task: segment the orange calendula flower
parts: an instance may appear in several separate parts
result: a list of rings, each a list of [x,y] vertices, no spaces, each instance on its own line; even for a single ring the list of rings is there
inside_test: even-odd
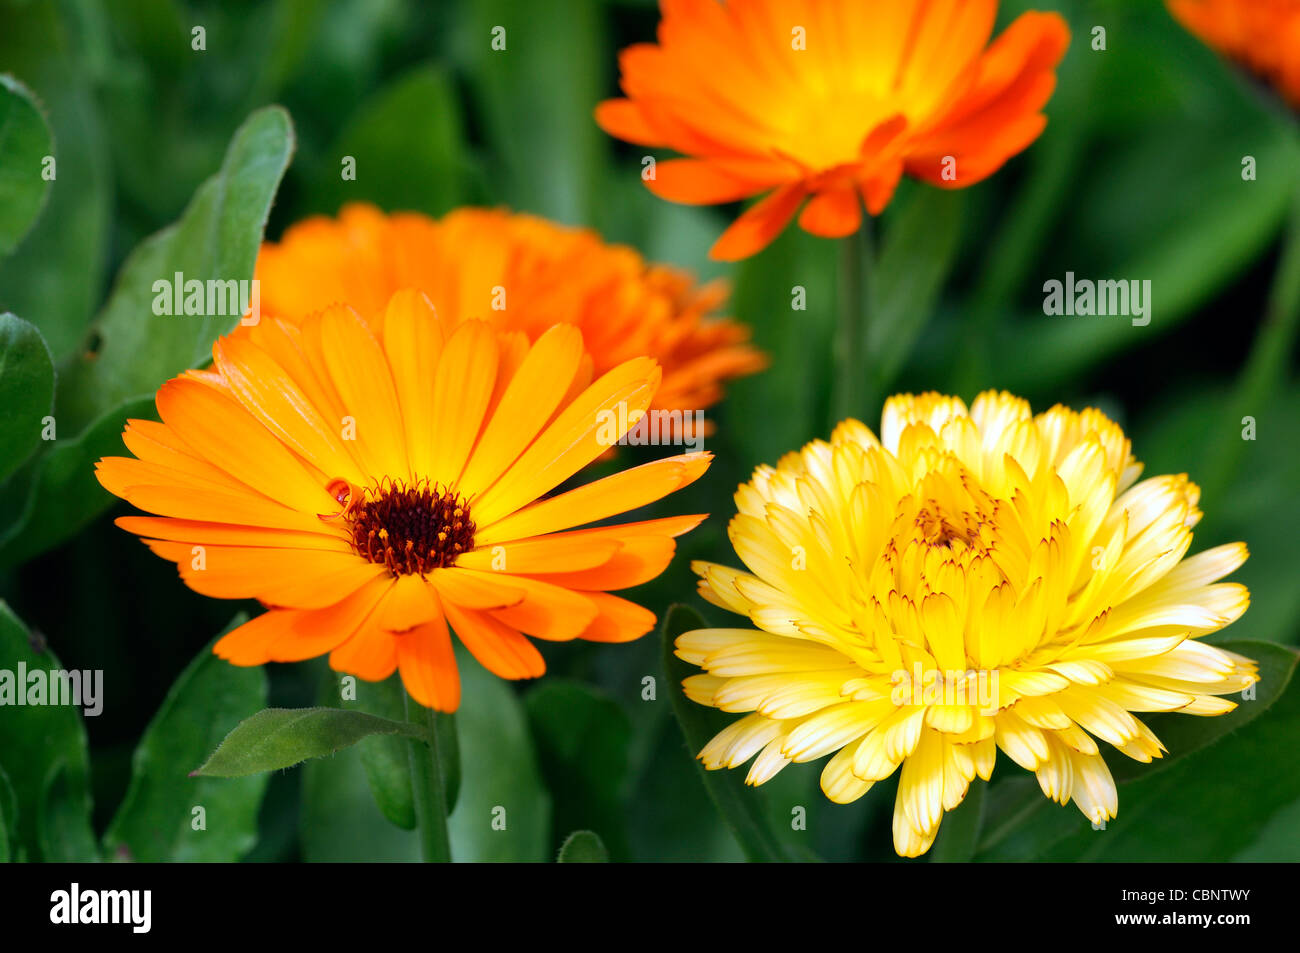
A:
[[[676,655],[705,671],[686,680],[685,693],[698,703],[745,715],[717,735],[698,756],[709,769],[733,768],[753,759],[746,782],[761,785],[789,764],[825,758],[820,787],[830,800],[849,804],[898,771],[892,838],[899,855],[914,857],[930,849],[945,813],[961,804],[975,778],[990,779],[998,750],[1036,777],[1044,795],[1062,804],[1072,801],[1095,824],[1116,816],[1119,795],[1099,743],[1148,764],[1166,748],[1139,716],[1152,711],[1215,717],[1236,707],[1228,697],[1259,681],[1255,661],[1201,640],[1237,620],[1250,604],[1245,586],[1220,581],[1247,560],[1244,544],[1225,544],[1186,558],[1200,513],[1198,488],[1182,474],[1138,479],[1141,469],[1121,428],[1095,409],[1078,413],[1060,406],[1034,416],[1025,400],[987,391],[971,404],[939,394],[897,395],[886,403],[879,437],[855,419],[842,422],[831,435],[760,469],[738,490],[729,535],[748,571],[698,562],[701,596],[754,624],[686,632],[676,640]]]
[[[1244,65],[1270,82],[1294,108],[1300,109],[1300,0],[1167,0],[1168,9],[1182,25],[1216,51]]]
[[[448,626],[485,667],[505,679],[542,675],[544,660],[529,639],[623,642],[652,629],[654,614],[611,593],[658,576],[674,555],[674,538],[700,523],[700,514],[574,530],[642,506],[691,483],[707,469],[711,456],[698,452],[664,459],[544,498],[604,451],[609,417],[649,407],[662,375],[654,360],[643,357],[624,362],[595,379],[577,327],[556,325],[530,344],[523,332],[495,332],[486,322],[440,320],[424,295],[406,289],[388,300],[377,332],[346,305],[331,306],[295,324],[271,318],[215,342],[212,370],[187,372],[162,386],[156,400],[162,423],[132,419],[122,437],[134,457],[105,457],[96,467],[103,486],[153,516],[123,516],[117,525],[141,536],[154,553],[177,563],[184,583],[208,597],[261,600],[270,610],[219,640],[215,652],[238,666],[329,655],[332,668],[376,681],[398,670],[410,695],[429,708],[456,710],[460,691]]]
[[[620,54],[621,86],[627,98],[605,101],[596,110],[597,121],[609,134],[636,144],[673,149],[689,158],[661,161],[646,185],[663,198],[691,205],[729,202],[768,192],[721,236],[710,254],[730,261],[753,255],[773,240],[802,206],[798,224],[814,235],[837,238],[854,232],[861,224],[860,196],[872,216],[884,210],[904,172],[943,188],[965,187],[986,178],[1033,141],[1045,127],[1041,110],[1055,86],[1055,69],[1068,46],[1069,30],[1060,15],[1031,12],[1018,17],[990,46],[997,0],[729,0],[663,0],[658,44],[637,44]]]
[[[683,271],[645,262],[633,248],[606,244],[591,230],[564,227],[534,216],[477,208],[459,209],[437,220],[414,212],[386,215],[372,205],[347,205],[336,219],[313,217],[286,230],[281,242],[264,244],[257,263],[263,312],[295,323],[334,302],[348,302],[378,331],[389,296],[400,288],[416,288],[428,296],[444,320],[485,319],[500,331],[522,330],[532,341],[557,322],[578,326],[598,375],[633,357],[650,356],[663,367],[663,382],[652,406],[660,410],[700,410],[719,401],[725,380],[756,372],[766,365],[765,357],[748,343],[749,330],[738,322],[714,316],[728,294],[720,282],[697,288]]]

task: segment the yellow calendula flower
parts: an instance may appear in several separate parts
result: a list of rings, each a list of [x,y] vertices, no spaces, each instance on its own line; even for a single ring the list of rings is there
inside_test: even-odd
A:
[[[1244,585],[1218,582],[1248,558],[1240,542],[1185,558],[1198,518],[1198,488],[1184,475],[1145,478],[1121,428],[1096,409],[1075,412],[1060,405],[1035,417],[1024,399],[988,391],[967,408],[960,399],[936,394],[895,396],[886,403],[879,438],[857,420],[843,421],[831,435],[758,470],[739,490],[729,536],[749,572],[697,562],[702,597],[751,620],[757,628],[717,628],[686,632],[676,641],[677,656],[705,670],[684,682],[690,699],[731,712],[750,712],[715,737],[699,755],[708,769],[738,766],[756,755],[746,781],[761,785],[788,764],[832,755],[821,773],[821,788],[830,800],[847,804],[902,767],[893,819],[894,848],[903,856],[919,856],[931,847],[945,812],[961,803],[974,777],[990,778],[998,749],[1036,776],[1045,795],[1062,804],[1072,800],[1094,823],[1116,816],[1118,792],[1096,742],[1100,739],[1142,763],[1162,756],[1163,744],[1133,712],[1228,713],[1236,704],[1223,698],[1259,680],[1254,661],[1200,641],[1240,617],[1250,600]]]

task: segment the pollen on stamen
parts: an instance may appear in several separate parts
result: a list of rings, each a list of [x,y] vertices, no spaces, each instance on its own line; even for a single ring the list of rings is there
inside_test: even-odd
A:
[[[469,506],[456,492],[424,480],[411,485],[385,477],[378,485],[358,490],[347,503],[343,513],[354,550],[368,561],[382,564],[395,574],[420,574],[453,565],[456,557],[473,548],[475,525],[469,517]]]

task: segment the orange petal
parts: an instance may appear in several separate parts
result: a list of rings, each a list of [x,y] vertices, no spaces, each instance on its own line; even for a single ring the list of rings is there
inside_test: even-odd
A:
[[[380,681],[389,677],[396,670],[398,663],[397,636],[380,629],[373,617],[364,623],[356,633],[330,653],[329,660],[330,667],[334,670],[352,674],[367,681]]]
[[[176,563],[184,582],[197,592],[216,598],[255,598],[277,607],[312,609],[331,605],[386,571],[382,565],[367,562],[350,553],[309,550],[283,550],[270,548],[204,545],[144,539],[145,544],[158,555]]]
[[[511,578],[511,585],[524,592],[524,600],[516,606],[492,612],[495,618],[531,636],[549,640],[569,640],[575,638],[595,619],[598,610],[586,595],[546,582],[516,576]]]
[[[371,616],[393,589],[393,579],[386,577],[376,577],[336,604],[315,610],[276,610],[292,616],[294,621],[270,644],[270,660],[280,662],[295,662],[317,657],[333,650],[350,638]]]
[[[536,503],[490,525],[481,523],[475,539],[480,547],[543,535],[629,511],[648,504],[692,483],[707,470],[712,460],[712,453],[698,452],[667,458],[626,470]]]
[[[378,625],[385,630],[399,632],[411,629],[429,621],[440,613],[439,603],[433,586],[422,575],[406,574],[397,578],[385,600],[377,619]]]
[[[237,330],[236,335],[245,335],[258,347],[268,355],[293,379],[306,396],[328,421],[339,421],[343,415],[339,398],[323,362],[309,358],[302,331],[299,327],[280,319],[264,319],[256,326]],[[350,442],[346,448],[353,457],[353,446]],[[318,337],[319,319],[313,321]]]
[[[580,590],[613,590],[627,588],[645,583],[659,576],[668,566],[675,552],[676,546],[674,539],[667,536],[622,537],[622,546],[614,557],[605,564],[595,568],[573,572],[534,574],[533,578]]]
[[[339,427],[326,419],[285,370],[247,337],[235,335],[218,340],[214,346],[216,363],[230,384],[232,391],[247,411],[283,442],[330,477],[341,477],[353,482],[361,482],[363,475],[342,443]]]
[[[587,592],[587,596],[595,602],[599,614],[582,633],[579,638],[590,641],[615,643],[635,640],[654,628],[656,621],[655,614],[630,601],[602,592]]]
[[[737,176],[707,160],[685,159],[662,160],[656,164],[654,178],[646,180],[647,187],[659,197],[684,204],[713,204],[736,201],[746,198],[771,185],[771,182],[754,182]]]
[[[449,338],[439,361],[434,386],[433,432],[437,435],[429,477],[443,484],[454,485],[459,479],[480,431],[496,380],[499,352],[494,332],[486,322],[474,320],[462,323]]]
[[[139,460],[164,466],[242,491],[248,491],[248,487],[224,471],[202,459],[164,424],[157,421],[129,419],[122,435],[124,444]]]
[[[315,549],[339,552],[352,552],[351,545],[346,538],[332,531],[307,532],[150,516],[128,516],[118,518],[114,523],[122,529],[140,536],[192,544],[268,547],[280,549]]]
[[[545,672],[545,663],[537,649],[520,633],[486,613],[457,607],[449,604],[445,606],[448,620],[462,642],[485,668],[502,678],[517,679],[538,677]]]
[[[522,591],[509,585],[508,578],[504,581],[490,574],[454,567],[433,570],[427,577],[434,586],[444,606],[451,604],[462,606],[468,609],[495,609],[511,607],[522,601],[524,595]]]
[[[709,254],[715,260],[736,261],[750,256],[760,251],[773,241],[787,225],[806,196],[806,187],[801,183],[794,183],[777,189],[742,214],[720,237],[711,248]]]
[[[198,493],[213,492],[232,492],[266,499],[245,485],[229,478],[218,481],[186,471],[129,457],[104,457],[96,463],[95,473],[97,480],[111,493],[125,499],[134,488],[144,486],[167,486],[181,488]]]
[[[876,173],[861,184],[861,191],[868,213],[874,216],[880,214],[890,202],[901,179],[904,169],[904,163],[900,160],[880,166]]]
[[[370,473],[405,479],[410,477],[409,459],[405,448],[405,430],[395,387],[386,357],[378,342],[357,313],[345,306],[334,306],[322,313],[320,321],[320,344],[326,367],[340,397],[344,414],[354,422],[357,448],[367,462]]]
[[[241,494],[201,491],[182,486],[135,485],[127,488],[124,494],[126,499],[141,510],[159,515],[192,520],[229,523],[307,532],[319,531],[321,523],[317,515],[288,508],[250,491]],[[336,500],[331,508],[336,511],[338,507]]]
[[[1039,112],[1055,88],[1055,69],[1069,44],[1069,29],[1058,13],[1024,13],[996,39],[979,61],[979,74],[969,93],[956,101],[929,134],[909,145],[906,169],[911,174],[940,187],[955,188],[974,184],[996,171],[1011,157],[1032,142],[1045,127],[1045,119]],[[952,176],[944,176],[949,157],[956,161]]]
[[[431,477],[434,465],[434,375],[444,343],[442,327],[432,304],[426,296],[415,290],[398,291],[388,302],[383,331],[383,346],[390,367],[402,414],[412,473],[417,477]]]
[[[815,195],[804,208],[799,218],[799,225],[806,231],[819,237],[838,238],[854,233],[861,225],[861,205],[854,190],[846,187],[826,190]]]
[[[157,395],[157,406],[164,421],[182,439],[210,462],[250,487],[286,505],[311,513],[327,512],[338,507],[322,485],[280,441],[237,402],[206,386],[185,378],[175,378],[163,384]]]
[[[622,363],[591,385],[557,416],[493,487],[471,504],[476,521],[485,526],[542,496],[596,458],[621,437],[621,425],[611,425],[610,420],[626,420],[643,411],[649,406],[661,379],[661,369],[650,358],[637,358]]]
[[[573,325],[556,325],[544,333],[531,348],[513,377],[488,423],[460,482],[461,492],[471,496],[479,493],[496,481],[530,444],[558,407],[578,369],[584,353],[582,334]]]
[[[399,667],[403,684],[413,699],[427,708],[445,712],[453,712],[458,708],[460,699],[460,680],[446,621],[440,613],[428,622],[396,637]]]
[[[288,610],[272,609],[246,622],[219,639],[213,648],[213,653],[237,666],[254,666],[270,662],[270,647],[293,623],[296,613]]]
[[[610,99],[599,103],[594,112],[596,122],[607,133],[620,139],[636,144],[653,146],[661,144],[661,139],[646,120],[639,107],[633,102],[627,99]]]
[[[583,537],[543,536],[490,547],[482,547],[458,557],[456,564],[459,568],[516,574],[534,574],[542,572],[573,572],[602,565],[610,560],[621,546],[618,540]]]

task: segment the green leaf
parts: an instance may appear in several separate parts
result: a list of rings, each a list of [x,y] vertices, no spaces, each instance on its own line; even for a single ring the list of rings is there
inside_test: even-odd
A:
[[[605,70],[614,60],[605,40],[599,0],[569,0],[561,17],[542,4],[500,0],[483,0],[468,4],[458,41],[487,132],[491,155],[501,157],[502,168],[495,170],[499,191],[495,197],[517,208],[571,224],[589,222],[598,199],[600,164],[609,146],[591,114],[605,89]],[[503,29],[505,49],[493,49],[494,30]]]
[[[463,649],[456,654],[462,685],[462,702],[454,720],[459,739],[462,766],[459,799],[448,821],[454,859],[459,862],[512,861],[543,862],[553,857],[548,830],[549,799],[540,779],[521,704],[510,685],[486,671]],[[342,750],[332,758],[312,760],[304,768],[300,831],[307,861],[413,861],[421,859],[418,835],[392,825],[375,805],[357,747]],[[321,700],[337,699],[337,679],[331,676]]]
[[[135,749],[130,786],[104,837],[104,850],[110,856],[146,862],[234,862],[254,847],[257,836],[257,817],[266,785],[266,777],[219,780],[192,777],[193,767],[214,745],[231,724],[266,704],[267,681],[264,669],[236,667],[215,656],[209,643],[177,678]],[[226,632],[247,620],[242,613],[234,618]]]
[[[1270,247],[1286,214],[1300,160],[1300,136],[1292,119],[1277,115],[1245,83],[1225,82],[1204,103],[1195,101],[1205,83],[1205,65],[1214,60],[1156,5],[1131,5],[1124,12],[1125,32],[1140,31],[1150,40],[1126,51],[1117,46],[1105,55],[1109,66],[1096,78],[1118,84],[1111,94],[1143,107],[1158,99],[1154,85],[1138,78],[1145,95],[1133,97],[1134,79],[1116,80],[1127,58],[1143,58],[1169,89],[1166,109],[1142,116],[1137,135],[1099,118],[1093,124],[1110,135],[1104,143],[1093,143],[1084,171],[1069,187],[1074,197],[1056,239],[1042,244],[1050,250],[1036,275],[1022,285],[1029,308],[1021,322],[1011,322],[994,344],[996,385],[1019,392],[1054,389],[1114,355],[1168,333],[1241,276]],[[1063,280],[1068,269],[1080,278],[1150,280],[1150,324],[1135,327],[1128,316],[1069,317],[1042,314],[1044,280]],[[1257,178],[1243,179],[1242,159],[1248,155],[1257,161]],[[1194,61],[1181,55],[1180,44],[1199,53]],[[1196,196],[1195,215],[1186,214],[1188,195]],[[1090,101],[1094,116],[1103,105],[1100,93]]]
[[[240,318],[230,315],[153,315],[154,281],[171,281],[178,271],[187,280],[250,279],[270,204],[292,150],[293,136],[287,113],[275,106],[254,112],[235,134],[220,172],[201,186],[180,221],[143,242],[126,260],[112,296],[96,324],[102,346],[96,354],[81,358],[61,376],[56,391],[56,424],[61,437],[52,450],[30,461],[21,511],[10,514],[0,535],[0,566],[16,565],[64,540],[105,508],[114,500],[94,479],[93,463],[100,456],[121,452],[120,432],[128,416],[154,416],[152,396],[163,382],[187,368],[208,361],[213,340],[235,326]]]
[[[671,712],[671,702],[665,694],[647,704],[647,712],[634,721],[634,729],[640,737],[634,738],[633,767],[627,824],[632,858],[640,862],[743,862],[744,854],[731,831],[719,819],[709,793],[698,779],[697,767],[683,741],[681,731]],[[657,665],[653,660],[645,667],[657,673]],[[660,646],[653,645],[656,658]]]
[[[68,705],[43,705],[6,706],[3,717],[5,729],[0,735],[0,763],[12,783],[17,824],[11,842],[29,858],[67,859],[82,853],[81,846],[94,841],[90,823],[91,806],[87,744],[82,712]],[[63,670],[58,658],[32,635],[4,602],[0,600],[0,657],[16,675],[21,664],[28,674]],[[60,826],[42,825],[42,818],[57,818]],[[22,691],[26,686],[13,686]]]
[[[37,821],[37,831],[41,857],[44,862],[73,863],[95,862],[101,859],[100,850],[90,826],[85,823],[85,812],[88,802],[77,793],[79,782],[75,771],[61,759],[52,768],[45,785]]]
[[[1300,776],[1285,753],[1291,751],[1300,732],[1300,682],[1293,680],[1266,713],[1168,769],[1120,785],[1118,815],[1101,830],[1093,830],[1076,808],[1050,805],[1032,818],[1014,841],[1009,840],[979,859],[1019,860],[1028,857],[1054,862],[1220,862],[1257,842],[1276,816],[1300,798]]]
[[[761,373],[728,383],[728,398],[721,410],[718,438],[735,443],[735,453],[746,473],[760,462],[771,462],[814,437],[826,435],[833,332],[836,321],[836,254],[826,241],[792,227],[787,229],[769,248],[739,264],[731,313],[752,326],[755,345],[776,359]],[[799,296],[806,310],[794,310]]]
[[[547,787],[553,797],[552,831],[563,831],[583,827],[594,831],[620,860],[627,857],[625,789],[627,785],[631,724],[626,712],[613,700],[580,682],[549,678],[526,695],[525,705]]]
[[[1294,384],[1251,411],[1258,428],[1258,440],[1243,440],[1241,416],[1232,417],[1233,392],[1202,378],[1191,378],[1184,388],[1170,390],[1129,429],[1135,452],[1150,474],[1186,472],[1203,489],[1199,506],[1206,514],[1196,528],[1196,550],[1239,540],[1249,543],[1250,558],[1232,578],[1250,590],[1250,608],[1225,634],[1236,640],[1263,640],[1294,644],[1300,639],[1300,587],[1295,586],[1293,526],[1300,525],[1300,495],[1293,491],[1300,478],[1300,441],[1288,439],[1300,414],[1300,388]],[[1243,445],[1239,467],[1213,498],[1208,494],[1206,477],[1212,477],[1224,445],[1231,440]]]
[[[62,362],[82,342],[88,321],[100,299],[107,260],[112,195],[109,150],[93,84],[94,58],[92,48],[106,32],[78,19],[93,12],[91,5],[55,2],[33,3],[28,0],[0,0],[0,63],[34,92],[45,110],[57,149],[56,178],[50,183],[46,207],[20,246],[0,262],[0,310],[20,314],[40,329],[57,361]]]
[[[1205,779],[1216,772],[1203,766],[1218,760],[1237,761],[1237,755],[1222,754],[1237,745],[1257,721],[1273,721],[1272,709],[1284,699],[1295,700],[1297,652],[1287,647],[1259,642],[1219,642],[1220,647],[1257,659],[1262,677],[1253,700],[1241,700],[1237,709],[1226,715],[1210,717],[1173,714],[1141,715],[1169,750],[1162,759],[1144,765],[1111,750],[1103,751],[1119,790],[1119,817],[1108,823],[1106,831],[1095,831],[1074,805],[1058,806],[1043,796],[1032,776],[1010,777],[995,785],[986,814],[985,832],[977,860],[1043,859],[1070,837],[1084,830],[1091,834],[1108,834],[1112,850],[1117,829],[1130,830],[1131,816],[1146,809],[1133,806],[1135,800],[1141,805],[1147,791],[1160,791],[1168,797],[1174,783],[1161,780],[1166,776],[1181,778],[1190,788],[1206,787]],[[1127,833],[1125,839],[1136,838],[1158,854],[1175,848],[1149,841],[1139,833]],[[1267,811],[1258,815],[1245,811],[1251,823],[1262,823]],[[1078,838],[1070,843],[1081,850],[1091,850]],[[1227,854],[1210,855],[1198,859],[1220,859]],[[1252,796],[1244,791],[1238,799],[1249,801]],[[1275,717],[1284,724],[1288,714]],[[1194,808],[1192,796],[1187,809]],[[1273,743],[1284,744],[1280,737]]]
[[[446,806],[449,815],[454,809],[458,800],[461,784],[461,765],[459,741],[459,733],[454,715],[443,713],[437,713],[434,718],[435,732],[441,764],[441,771],[444,782]]]
[[[961,235],[965,197],[962,193],[930,188],[919,188],[886,219],[880,251],[871,280],[867,335],[869,351],[877,361],[872,374],[882,391],[889,387],[911,352],[932,314],[953,264]],[[879,391],[868,396],[868,408],[874,409],[886,395]]]
[[[304,859],[309,862],[412,862],[420,860],[420,846],[417,834],[394,825],[379,809],[362,760],[363,747],[382,736],[375,736],[356,745],[342,749],[332,757],[311,759],[303,765],[299,821],[299,838]],[[324,660],[307,664],[318,665],[323,671],[318,700],[322,705],[336,705],[340,698],[339,674],[325,669]],[[397,744],[405,746],[408,741],[396,736]]]
[[[1252,843],[1240,850],[1231,858],[1231,862],[1244,862],[1295,863],[1300,862],[1300,797],[1273,814],[1259,832]]]
[[[1253,659],[1259,663],[1260,681],[1254,688],[1257,696],[1251,700],[1236,699],[1239,707],[1224,715],[1211,717],[1189,716],[1176,713],[1157,713],[1140,716],[1168,749],[1163,757],[1149,764],[1142,764],[1117,753],[1107,752],[1107,761],[1116,782],[1144,778],[1168,769],[1184,758],[1205,747],[1262,715],[1280,698],[1294,677],[1300,656],[1294,648],[1261,641],[1226,641],[1214,643],[1224,649]]]
[[[94,463],[105,455],[121,455],[124,451],[121,434],[128,418],[156,418],[153,397],[142,397],[111,410],[77,437],[57,439],[50,451],[39,455],[15,476],[14,483],[27,488],[0,502],[0,541],[0,568],[17,565],[72,536],[111,504],[115,498],[98,483],[94,471]],[[4,510],[5,505],[21,507],[15,512]]]
[[[1049,246],[1050,230],[1069,205],[1073,182],[1089,159],[1086,147],[1094,126],[1105,126],[1091,108],[1097,99],[1094,89],[1102,60],[1089,51],[1066,56],[1058,72],[1058,87],[1046,107],[1049,127],[1020,160],[1026,170],[1023,181],[1006,204],[999,203],[987,234],[980,234],[981,257],[966,312],[961,316],[959,354],[949,392],[969,395],[1001,384],[990,375],[991,351],[1007,303],[1028,283],[1027,276]],[[1077,23],[1073,3],[1060,11]]]
[[[5,407],[5,417],[0,429],[0,484],[31,454],[40,441],[43,421],[51,410],[54,382],[53,362],[48,348],[40,334],[33,326],[11,314],[0,314],[0,407]]]
[[[332,757],[310,760],[302,770],[302,793],[299,833],[304,859],[309,862],[413,862],[421,860],[418,836],[393,824],[378,810],[361,761],[360,745],[342,750]]]
[[[16,796],[4,770],[0,767],[0,864],[19,859],[14,841],[17,833],[17,811]]]
[[[404,737],[397,735],[375,735],[361,741],[358,746],[367,777],[377,805],[392,823],[407,830],[414,830],[417,823],[410,770],[409,746]],[[341,692],[343,706],[394,721],[405,721],[407,717],[405,692],[399,676],[394,675],[381,682],[369,682],[349,676],[349,692]],[[459,791],[459,760],[454,719],[439,717],[434,719],[449,812],[454,807]],[[356,698],[349,699],[353,691]]]
[[[929,862],[940,862],[957,863],[969,861],[976,851],[982,826],[984,797],[988,783],[974,778],[965,797],[959,806],[945,815],[934,844],[929,854]]]
[[[464,203],[467,192],[467,161],[459,102],[447,72],[428,65],[419,67],[384,88],[354,115],[334,145],[323,153],[313,207],[331,215],[347,201],[368,201],[388,210],[415,210],[438,216]],[[355,179],[343,179],[343,158],[355,159]]]
[[[51,131],[31,92],[11,76],[0,74],[0,254],[7,254],[21,241],[36,220],[45,202],[50,181],[44,173],[44,159],[54,153]]]
[[[549,828],[550,799],[540,776],[523,706],[510,684],[487,672],[467,651],[459,650],[456,657],[462,685],[462,702],[454,718],[459,736],[462,781],[458,802],[448,821],[453,857],[459,862],[519,861],[543,862],[553,856]]]
[[[557,863],[607,863],[610,859],[609,852],[598,835],[590,831],[580,830],[572,833],[566,838],[557,855]]]
[[[131,398],[154,393],[162,383],[184,370],[209,360],[213,340],[239,324],[239,313],[205,313],[194,315],[154,314],[155,281],[171,283],[178,272],[185,281],[245,281],[251,279],[270,206],[293,149],[293,131],[287,112],[277,106],[255,111],[236,131],[219,172],[200,186],[179,221],[146,240],[132,252],[121,270],[113,294],[94,325],[99,344],[96,353],[78,359],[61,378],[56,403],[60,426],[75,434],[109,409]]]
[[[698,773],[724,821],[736,837],[749,860],[755,862],[783,862],[788,859],[780,843],[768,826],[763,800],[759,792],[745,787],[743,772],[729,770],[707,771],[696,761]],[[674,604],[665,616],[661,633],[663,666],[670,683],[672,706],[691,754],[695,756],[726,723],[727,719],[715,710],[691,702],[680,689],[683,679],[699,671],[677,658],[674,652],[675,638],[687,631],[707,627],[705,620],[691,608]]]
[[[202,766],[194,772],[197,776],[218,777],[238,777],[292,767],[308,759],[327,756],[375,734],[395,735],[420,739],[423,735],[416,726],[370,715],[364,712],[318,707],[305,709],[265,709],[240,722],[225,738]]]
[[[373,735],[361,740],[358,745],[361,760],[376,804],[390,822],[406,830],[413,830],[417,827],[407,741],[404,736],[394,733]],[[395,722],[404,721],[406,717],[404,692],[399,675],[394,675],[381,682],[369,682],[348,676],[355,685],[355,700],[342,702],[347,709],[354,709]]]

